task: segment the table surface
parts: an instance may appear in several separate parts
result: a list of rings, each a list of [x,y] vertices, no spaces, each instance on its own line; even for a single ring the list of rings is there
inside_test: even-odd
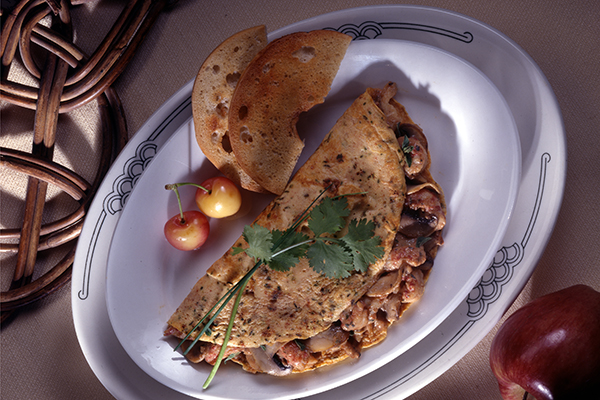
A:
[[[600,208],[597,201],[600,185],[599,131],[600,117],[600,2],[593,0],[510,0],[494,2],[476,2],[468,0],[413,1],[414,4],[447,9],[478,19],[503,33],[523,48],[541,68],[556,95],[563,115],[567,138],[568,154],[565,196],[554,231],[535,271],[522,292],[495,328],[460,361],[409,399],[500,399],[496,383],[488,364],[489,344],[502,321],[519,307],[537,297],[577,283],[585,283],[600,291]],[[394,2],[357,0],[333,1],[302,0],[270,1],[230,1],[216,2],[182,0],[161,14],[132,61],[114,85],[122,100],[130,136],[176,91],[195,76],[203,60],[223,39],[244,28],[265,23],[269,32],[307,18],[346,8]],[[56,293],[22,310],[10,324],[2,327],[0,399],[109,399],[113,398],[97,379],[87,363],[77,341],[71,311],[70,284]],[[119,2],[101,2],[77,7],[74,11],[74,24],[78,30],[77,44],[89,53],[93,51],[112,24],[121,9]],[[17,140],[13,134],[9,137],[4,133],[16,126],[27,134],[27,124],[14,116],[15,108],[2,103],[2,145]],[[14,257],[2,255],[3,286],[5,273],[14,263]],[[6,223],[7,208],[12,202],[2,201],[2,224]]]

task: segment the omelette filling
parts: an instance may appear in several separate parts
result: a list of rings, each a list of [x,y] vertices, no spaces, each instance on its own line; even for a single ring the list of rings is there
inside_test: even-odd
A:
[[[328,328],[307,339],[298,339],[255,347],[227,346],[225,357],[243,366],[244,370],[253,373],[265,373],[278,376],[307,371],[348,358],[359,358],[362,349],[378,344],[386,337],[389,326],[398,320],[406,309],[423,295],[425,284],[433,265],[438,248],[443,244],[442,231],[446,222],[446,207],[442,190],[429,173],[430,159],[426,137],[421,129],[410,118],[402,105],[393,99],[396,92],[395,83],[389,83],[382,89],[368,89],[368,93],[384,114],[386,122],[394,132],[405,158],[404,167],[406,190],[399,226],[388,257],[383,266],[383,271],[362,297],[352,302]],[[206,362],[213,366],[221,349],[221,344],[199,340],[186,354],[186,358],[193,363]],[[170,326],[164,333],[183,339],[186,334]],[[192,340],[188,341],[181,346],[186,351]]]

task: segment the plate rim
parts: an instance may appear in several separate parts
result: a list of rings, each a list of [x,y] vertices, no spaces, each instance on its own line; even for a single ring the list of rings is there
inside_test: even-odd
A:
[[[558,162],[558,170],[554,176],[554,192],[551,207],[546,218],[550,220],[537,242],[537,248],[529,258],[529,264],[535,263],[539,258],[548,241],[556,221],[562,200],[566,175],[566,139],[562,117],[556,98],[543,73],[527,53],[503,34],[476,19],[454,12],[434,7],[395,5],[367,6],[336,11],[293,23],[277,31],[294,28],[344,14],[369,11],[367,12],[372,14],[382,9],[389,9],[396,13],[406,10],[419,10],[425,13],[440,12],[455,23],[454,18],[459,18],[480,26],[495,35],[493,39],[501,39],[516,50],[520,57],[529,63],[534,72],[530,74],[548,86],[545,100],[549,102],[554,112],[553,117],[559,120],[558,133],[554,139],[558,141],[556,150],[557,154],[552,155],[545,153],[536,157],[541,162],[540,169],[540,174],[544,173],[551,159]],[[121,391],[122,394],[124,387],[117,387],[106,379],[101,379],[106,371],[102,371],[103,365],[99,365],[94,361],[90,350],[83,329],[84,322],[77,316],[82,299],[80,295],[80,287],[75,284],[72,289],[73,305],[73,316],[77,336],[88,363],[98,378],[111,393]],[[533,271],[532,266],[518,277],[519,281],[508,290],[500,291],[508,305],[513,302]],[[435,372],[429,371],[427,379],[422,380],[420,384],[404,391],[409,394],[417,390],[441,374],[459,359],[469,350],[464,348],[456,353],[453,361],[446,367],[435,367]],[[81,240],[80,241],[73,270],[75,277],[85,279],[86,273],[85,265],[87,252]],[[174,100],[181,96],[181,92],[189,83],[174,95],[142,126],[142,130],[157,120],[161,110],[168,104],[172,104]],[[490,319],[497,321],[506,304],[501,307],[497,307]],[[84,229],[89,237],[94,230],[92,221],[88,224],[84,224]],[[392,393],[396,395],[404,389],[397,386],[384,393]],[[489,329],[485,329],[477,336],[484,337],[494,324]],[[498,298],[488,303],[494,305]],[[376,394],[377,399],[386,394]],[[481,317],[476,321],[482,321]],[[367,14],[363,19],[368,18]],[[83,250],[79,251],[80,246]]]

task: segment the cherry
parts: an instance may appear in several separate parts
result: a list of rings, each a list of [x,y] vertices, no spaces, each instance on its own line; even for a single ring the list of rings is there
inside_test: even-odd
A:
[[[178,189],[179,184],[165,185],[166,190],[174,190],[176,195],[179,209],[179,213],[168,220],[164,227],[164,234],[168,242],[174,247],[180,250],[186,251],[198,249],[205,243],[209,235],[210,227],[207,217],[199,211],[189,211],[183,212],[180,195]]]
[[[200,185],[188,182],[165,185],[165,189],[175,191],[180,212],[167,221],[164,228],[164,234],[169,243],[179,250],[195,250],[204,244],[209,234],[209,225],[207,217],[218,218],[224,218],[237,213],[241,206],[241,194],[236,185],[226,177],[219,176],[208,179]],[[183,212],[178,187],[189,185],[197,187],[195,198],[196,204],[203,213],[196,211],[189,211]]]
[[[201,184],[196,191],[195,200],[198,208],[208,216],[214,218],[223,218],[228,217],[237,213],[241,206],[241,195],[239,190],[235,184],[229,179],[225,177],[219,176],[208,179]]]
[[[202,246],[206,241],[209,235],[210,227],[207,217],[200,212],[195,210],[191,211],[181,212],[168,220],[164,227],[164,234],[168,242],[174,247],[184,251],[195,250]]]

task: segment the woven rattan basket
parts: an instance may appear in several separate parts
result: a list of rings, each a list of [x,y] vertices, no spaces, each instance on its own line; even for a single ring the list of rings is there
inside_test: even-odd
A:
[[[3,105],[32,110],[31,132],[27,136],[29,151],[0,147],[1,174],[23,175],[22,181],[27,183],[23,190],[22,225],[2,228],[0,235],[0,252],[13,255],[10,264],[2,262],[3,278],[10,267],[12,273],[10,278],[3,280],[0,301],[3,322],[19,308],[42,298],[69,282],[76,243],[89,205],[99,185],[113,160],[127,140],[126,120],[118,95],[111,85],[125,68],[157,17],[167,4],[166,0],[133,0],[126,3],[111,29],[94,53],[89,57],[80,50],[74,41],[74,29],[71,17],[77,6],[91,1],[27,0],[12,2],[3,0],[0,56],[2,60],[0,99]],[[71,112],[94,103],[100,120],[98,165],[93,179],[86,180],[78,173],[53,160],[60,114]],[[49,222],[43,219],[49,187],[57,188],[78,203],[76,209]],[[41,258],[49,259],[40,255],[61,247],[59,260],[34,275]],[[27,83],[11,80],[12,68],[20,68],[27,76]],[[5,208],[6,201],[1,201],[2,213],[14,212]],[[85,25],[76,31],[78,35],[85,35]],[[1,135],[10,135],[2,125]]]

